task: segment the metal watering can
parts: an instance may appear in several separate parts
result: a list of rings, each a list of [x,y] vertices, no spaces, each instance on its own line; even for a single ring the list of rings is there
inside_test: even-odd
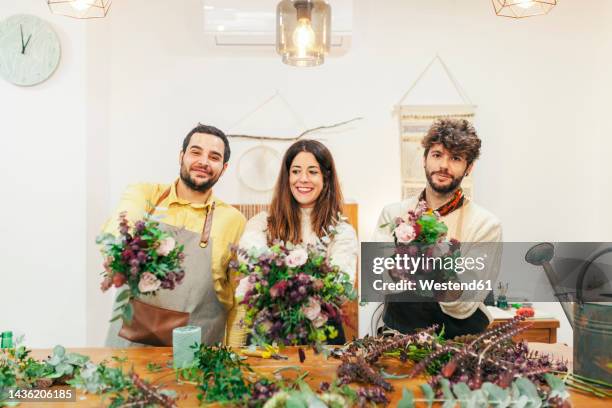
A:
[[[605,293],[600,290],[610,285],[610,280],[600,273],[592,273],[597,268],[591,268],[596,260],[600,259],[604,255],[612,252],[612,247],[597,250],[581,261],[579,266],[570,271],[565,268],[553,268],[550,262],[555,254],[555,247],[550,243],[541,243],[529,249],[524,258],[527,262],[534,265],[542,266],[553,289],[573,329],[573,371],[577,374],[607,382],[612,384],[612,301],[612,293]],[[596,293],[592,289],[585,297],[585,284],[589,288],[595,287]],[[591,274],[587,275],[590,269]]]

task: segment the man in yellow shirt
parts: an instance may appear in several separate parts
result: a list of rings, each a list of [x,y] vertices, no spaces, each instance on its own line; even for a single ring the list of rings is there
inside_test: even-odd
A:
[[[170,184],[137,184],[129,186],[123,195],[115,213],[105,225],[104,232],[117,234],[119,213],[126,212],[129,222],[135,222],[150,214],[159,218],[161,227],[173,235],[178,244],[184,245],[185,260],[183,264],[185,272],[183,281],[172,290],[160,290],[156,296],[143,296],[137,300],[134,308],[135,318],[131,325],[124,324],[120,319],[112,323],[107,336],[106,345],[112,347],[138,346],[142,344],[157,345],[170,345],[172,326],[187,324],[202,327],[202,343],[209,344],[223,341],[228,311],[233,307],[234,287],[229,275],[228,266],[231,256],[230,246],[238,242],[245,225],[245,218],[239,211],[214,196],[212,188],[227,169],[230,152],[229,142],[225,134],[217,128],[200,124],[189,132],[185,138],[179,155],[180,177]],[[160,327],[151,333],[151,327]],[[144,327],[139,326],[139,321],[144,322]]]

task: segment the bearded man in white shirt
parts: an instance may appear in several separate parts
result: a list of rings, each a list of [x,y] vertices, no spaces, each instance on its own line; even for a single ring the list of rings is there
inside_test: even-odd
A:
[[[502,230],[500,221],[493,215],[464,196],[461,186],[462,180],[472,172],[474,163],[480,154],[481,141],[472,125],[467,120],[443,119],[434,122],[422,142],[424,149],[423,163],[427,181],[426,187],[419,196],[386,206],[381,212],[373,238],[377,242],[394,242],[390,229],[381,226],[394,222],[397,217],[403,217],[421,201],[425,201],[428,209],[436,210],[448,228],[447,238],[467,243],[478,243],[491,242],[500,244],[489,247],[487,267],[500,269]],[[383,321],[388,328],[407,333],[436,324],[444,328],[446,338],[482,332],[492,322],[492,318],[482,301],[487,293],[483,291],[482,299],[462,300],[461,293],[452,293],[438,298],[439,301],[421,302],[401,302],[401,296],[391,295],[386,297]]]

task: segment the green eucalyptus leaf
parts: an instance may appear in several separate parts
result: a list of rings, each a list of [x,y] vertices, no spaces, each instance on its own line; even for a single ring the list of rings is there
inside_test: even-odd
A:
[[[125,322],[129,324],[130,323],[131,323],[133,316],[133,309],[132,304],[128,303],[123,311],[122,317],[124,321]]]
[[[59,356],[55,355],[53,355],[47,362],[48,364],[52,366],[56,366],[61,363],[61,359]]]
[[[465,383],[458,383],[453,385],[452,389],[455,395],[458,399],[461,407],[464,408],[473,408],[473,404],[470,403],[471,399],[471,395],[472,391]]]
[[[307,404],[300,398],[299,394],[293,393],[291,393],[285,404],[285,408],[308,408]]]
[[[449,380],[445,378],[444,378],[439,381],[440,385],[443,395],[445,399],[454,400],[454,396],[451,390]]]
[[[508,390],[505,390],[495,384],[489,382],[485,382],[481,388],[484,391],[488,398],[488,402],[493,406],[497,408],[505,408],[509,406],[511,402],[511,398]]]
[[[431,408],[433,404],[433,400],[435,399],[435,393],[432,387],[427,383],[425,383],[420,385],[420,387],[426,400],[428,408]]]
[[[317,395],[313,393],[310,393],[304,396],[304,398],[306,403],[309,408],[327,408],[327,404],[324,403]]]
[[[129,298],[130,296],[130,291],[129,289],[125,289],[117,295],[116,300],[117,303],[119,303],[123,302]]]
[[[404,387],[402,393],[402,398],[398,403],[397,408],[413,408],[415,407],[414,398],[412,391]]]
[[[83,367],[89,361],[89,357],[87,356],[76,353],[69,353],[66,357],[68,363],[79,367]]]
[[[73,371],[73,366],[69,364],[65,363],[61,363],[63,364],[58,365],[56,369],[56,370],[64,375],[72,375]]]
[[[569,398],[569,393],[566,388],[565,384],[562,379],[557,376],[550,373],[545,373],[544,377],[547,383],[551,389],[548,398],[559,398],[563,400]]]
[[[111,322],[111,323],[121,318],[122,316],[122,314],[118,314],[114,316],[109,322]]]
[[[487,400],[486,395],[482,389],[478,389],[473,391],[472,390],[469,403],[471,407],[478,408],[487,408],[489,405]]]
[[[513,404],[512,405],[513,408],[523,408],[527,407],[530,401],[528,397],[525,395],[520,395],[517,399],[513,400]]]
[[[56,345],[53,350],[53,354],[56,356],[61,357],[59,358],[64,357],[65,353],[66,352],[64,347],[60,345]]]
[[[401,379],[406,378],[409,376],[407,375],[398,375],[390,373],[385,372],[384,369],[381,369],[380,373],[383,379]]]
[[[542,401],[539,395],[538,391],[536,387],[528,378],[521,377],[516,379],[514,383],[516,384],[520,392],[521,396],[526,396],[529,401],[527,405],[528,408],[538,408],[542,405]]]

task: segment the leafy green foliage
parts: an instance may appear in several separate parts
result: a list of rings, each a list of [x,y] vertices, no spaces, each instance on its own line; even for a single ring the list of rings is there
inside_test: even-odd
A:
[[[517,407],[534,408],[556,406],[548,401],[558,397],[565,399],[568,395],[563,383],[559,378],[550,375],[551,393],[543,396],[539,394],[535,384],[525,377],[516,378],[509,388],[504,389],[493,383],[486,382],[478,389],[472,391],[466,383],[456,383],[451,388],[449,380],[444,379],[440,382],[442,398],[436,398],[433,389],[427,383],[421,386],[425,398],[415,398],[411,390],[403,389],[403,397],[398,406],[402,408],[409,408],[414,407],[416,402],[425,402],[430,407],[436,402],[441,402],[443,407],[454,407],[458,405],[462,408],[482,408],[491,406],[496,408]]]
[[[151,363],[150,361],[146,366],[148,372],[153,373],[155,373],[160,371],[164,368],[162,366],[156,363]]]
[[[421,228],[421,230],[417,242],[420,242],[428,244],[433,244],[438,243],[441,238],[447,233],[448,227],[441,221],[437,217],[432,214],[424,213],[420,217],[416,222]]]
[[[201,401],[209,403],[216,402],[237,404],[248,401],[252,393],[249,382],[245,378],[243,371],[252,371],[249,365],[243,362],[238,355],[229,348],[221,345],[213,346],[202,344],[199,349],[195,352],[193,366],[177,370],[178,375],[190,381],[197,381],[198,388],[203,392],[197,396]]]

